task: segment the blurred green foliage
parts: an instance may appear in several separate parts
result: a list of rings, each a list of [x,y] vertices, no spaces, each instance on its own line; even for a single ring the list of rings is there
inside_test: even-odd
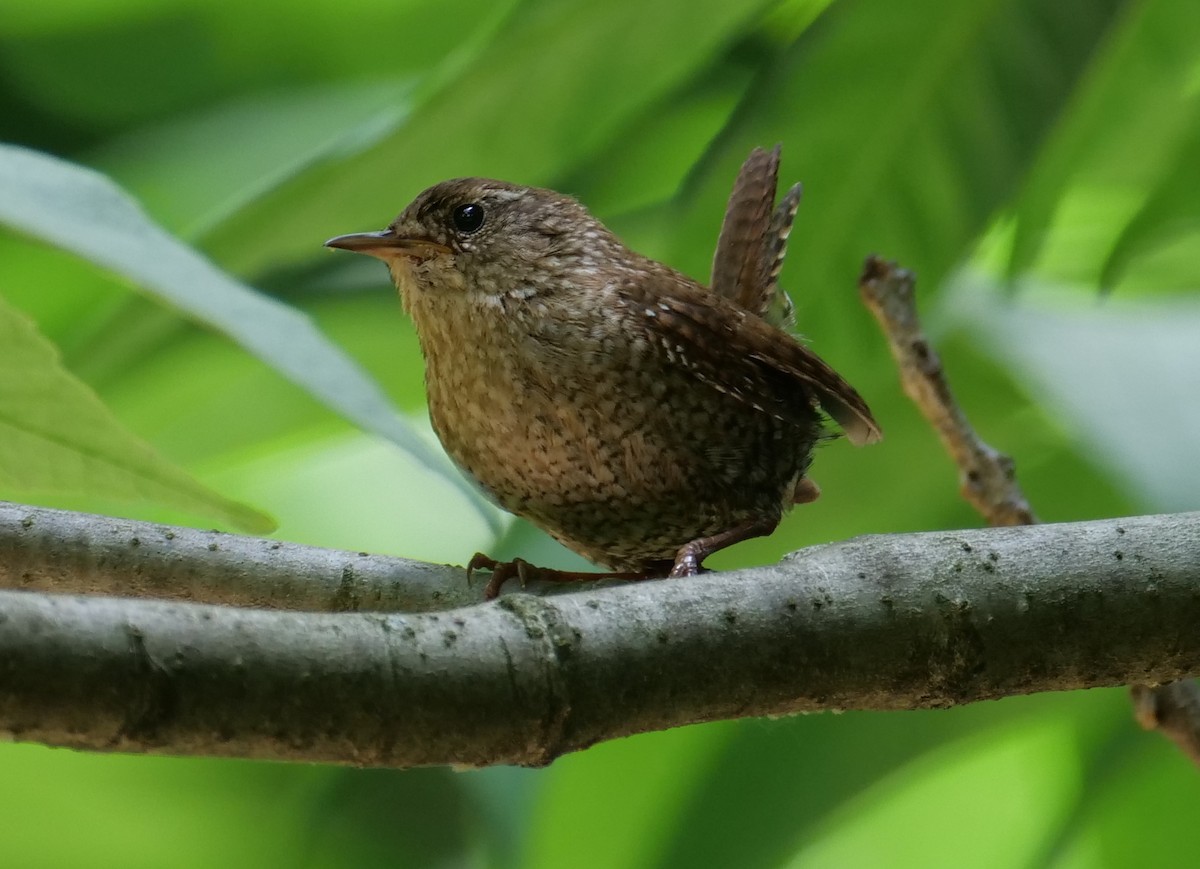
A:
[[[704,279],[731,179],[751,145],[784,142],[782,179],[807,189],[784,274],[803,333],[869,398],[888,436],[878,448],[826,447],[814,467],[824,497],[793,512],[774,536],[721,553],[714,567],[767,562],[798,546],[864,533],[974,525],[946,457],[898,389],[890,358],[854,293],[859,262],[874,251],[918,270],[923,311],[960,398],[985,438],[1017,458],[1021,482],[1046,521],[1197,507],[1200,374],[1200,5],[1186,0],[990,0],[779,0],[577,0],[318,0],[305,4],[219,0],[9,0],[0,9],[0,139],[102,171],[143,204],[148,217],[240,280],[301,311],[378,383],[426,441],[419,348],[380,266],[320,250],[325,237],[383,226],[420,188],[454,174],[492,175],[576,193],[633,246]],[[1021,698],[942,712],[833,714],[697,726],[604,744],[541,769],[362,771],[217,761],[91,756],[22,745],[0,745],[0,866],[484,866],[513,867],[1100,866],[1187,865],[1200,844],[1200,779],[1168,743],[1136,731],[1123,690]],[[199,296],[166,304],[103,256],[34,226],[30,215],[55,203],[30,200],[11,176],[1,185],[0,296],[5,322],[32,323],[62,356],[41,352],[81,396],[94,390],[129,439],[111,448],[136,465],[139,448],[203,486],[277,517],[283,539],[457,562],[479,548],[563,566],[579,562],[524,523],[502,534],[438,465],[363,432],[281,374],[256,317],[240,343],[185,316]],[[199,524],[231,518],[220,509],[74,477],[49,459],[62,478],[52,491],[0,476],[0,497]],[[30,354],[0,345],[0,449],[9,457],[31,425],[12,397],[28,397]],[[69,419],[47,414],[49,433],[87,435]]]

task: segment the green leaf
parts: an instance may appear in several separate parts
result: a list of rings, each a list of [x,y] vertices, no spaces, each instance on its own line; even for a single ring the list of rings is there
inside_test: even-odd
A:
[[[401,128],[352,155],[346,149],[302,173],[246,209],[205,238],[204,245],[216,258],[239,271],[254,272],[274,263],[313,255],[313,239],[382,226],[422,188],[452,176],[482,175],[535,184],[550,183],[560,173],[610,143],[641,112],[706,64],[765,6],[767,2],[728,3],[721,0],[671,0],[649,4],[639,0],[613,0],[603,3],[563,3],[552,0],[531,0],[520,5],[494,39],[462,68],[444,76],[444,86],[431,89]]]
[[[346,859],[339,864],[313,863],[314,840],[321,834],[310,823],[311,805],[345,773],[340,769],[328,766],[197,759],[181,762],[175,758],[59,751],[32,744],[3,744],[4,789],[0,790],[0,813],[5,819],[3,863],[18,866],[169,866],[176,869],[319,867],[334,865],[371,866]],[[69,821],[70,834],[47,831],[44,821],[52,805]],[[111,862],[97,855],[120,855]]]
[[[787,869],[811,866],[869,866],[885,862],[891,866],[958,866],[964,854],[972,854],[969,864],[980,869],[1032,865],[1043,844],[1067,814],[1080,785],[1079,765],[1074,755],[1075,727],[1067,718],[1043,716],[1033,722],[1020,722],[939,748],[912,762],[901,774],[883,779],[832,817],[823,834],[803,843]],[[977,799],[981,783],[1008,798],[994,802]]]
[[[1114,244],[1101,270],[1100,286],[1107,291],[1114,287],[1136,257],[1184,234],[1200,229],[1200,201],[1197,196],[1200,185],[1200,100],[1193,100],[1188,113],[1191,120],[1175,157],[1151,191],[1144,204],[1125,227]]]
[[[1049,704],[1046,697],[1009,700],[1004,706],[990,710],[978,705],[947,710],[896,713],[852,711],[839,715],[827,713],[768,720],[730,722],[723,725],[729,736],[691,775],[691,785],[682,806],[670,806],[674,824],[657,861],[647,864],[661,867],[736,866],[740,869],[766,869],[779,866],[800,843],[814,841],[824,820],[856,799],[876,781],[903,768],[906,764],[974,730],[988,730],[1007,717],[1024,717]],[[827,865],[871,865],[852,863]]]
[[[1194,299],[1110,300],[1100,308],[1091,294],[1058,292],[1051,285],[1041,285],[1015,302],[1005,302],[998,286],[972,273],[953,289],[953,312],[977,342],[1024,384],[1046,413],[1066,427],[1093,461],[1110,470],[1125,489],[1137,497],[1144,510],[1194,510],[1200,483],[1200,469],[1194,461],[1194,433],[1200,430],[1200,354],[1200,304]]]
[[[303,170],[313,161],[359,137],[358,147],[399,124],[409,110],[412,82],[397,79],[332,86],[326,85],[255,94],[222,103],[210,109],[130,134],[89,155],[88,164],[104,171],[139,200],[143,207],[169,230],[187,238],[201,234]],[[213,148],[213,142],[238,142],[238,148]]]
[[[448,867],[472,865],[467,860],[473,849],[479,811],[462,777],[446,768],[411,769],[340,769],[336,778],[303,812],[310,845],[304,864],[311,867],[374,866]]]
[[[1178,862],[1181,854],[1194,854],[1200,847],[1200,825],[1192,823],[1186,809],[1200,801],[1200,779],[1194,767],[1167,738],[1147,739],[1143,733],[1136,754],[1123,763],[1090,809],[1083,828],[1061,851],[1054,865],[1065,867],[1108,866],[1167,866]]]
[[[555,183],[560,189],[568,191],[619,232],[621,214],[657,206],[676,197],[687,175],[723,127],[753,81],[753,73],[761,61],[757,55],[752,61],[742,58],[725,58],[697,75],[687,87],[663,96],[630,125],[629,135],[620,136],[595,159],[587,161]]]
[[[561,758],[541,774],[520,865],[526,869],[554,869],[558,867],[620,869],[656,866],[672,835],[672,822],[689,806],[697,788],[741,724],[724,722],[640,735],[595,746],[589,751]],[[698,862],[666,864],[678,866],[743,866],[740,860],[730,863]],[[598,806],[603,807],[605,823],[594,822]]]
[[[1102,196],[1121,200],[1153,183],[1186,128],[1189,116],[1181,110],[1181,101],[1195,74],[1200,38],[1200,5],[1189,3],[1148,3],[1129,6],[1093,63],[1085,86],[1056,128],[1025,183],[1016,213],[1016,229],[1006,269],[1010,281],[1034,266],[1061,220],[1064,197],[1081,189],[1094,191],[1089,200]],[[1094,279],[1099,259],[1108,249],[1089,251],[1086,235],[1081,226],[1066,228],[1072,258],[1088,264],[1087,280]],[[1106,223],[1104,209],[1090,203],[1078,222]],[[1119,229],[1115,225],[1103,243],[1109,245]]]
[[[217,518],[245,530],[266,533],[275,526],[267,515],[225,498],[202,485],[122,426],[91,389],[62,367],[55,347],[43,338],[24,316],[0,301],[0,347],[4,350],[0,373],[0,485],[9,493],[44,493],[94,496],[133,503],[150,502]]]
[[[419,75],[457,53],[479,33],[492,31],[497,10],[502,13],[514,0],[455,0],[451,15],[442,4],[419,0],[357,0],[353,3],[312,2],[299,7],[289,0],[204,0],[66,0],[60,3],[6,5],[0,23],[6,85],[3,97],[14,96],[15,117],[5,114],[7,137],[43,145],[54,141],[71,150],[115,134],[160,123],[164,119],[252,93]],[[241,147],[254,148],[253,134],[245,130],[213,150],[229,154]]]
[[[1120,0],[1045,3],[1041,0],[994,0],[990,2],[861,0],[834,4],[801,37],[768,78],[752,89],[735,122],[697,173],[680,231],[678,265],[692,274],[705,274],[727,194],[739,165],[752,146],[783,142],[782,182],[804,181],[806,194],[792,233],[784,286],[794,286],[800,328],[822,340],[832,334],[859,345],[867,341],[868,319],[852,304],[824,306],[823,294],[851,293],[865,255],[876,251],[915,270],[927,292],[935,289],[954,265],[966,258],[994,213],[1008,202],[1087,67],[1090,56],[1124,3]]]
[[[454,480],[479,505],[479,495],[399,417],[381,390],[347,355],[323,336],[303,313],[240,284],[151,221],[138,205],[105,177],[85,168],[22,148],[0,144],[0,221],[119,273],[208,326],[217,329],[352,422],[397,444],[432,470]]]

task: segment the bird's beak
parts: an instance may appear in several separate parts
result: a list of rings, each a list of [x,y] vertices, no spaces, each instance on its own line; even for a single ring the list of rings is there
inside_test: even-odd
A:
[[[398,237],[391,229],[381,231],[349,234],[331,238],[323,244],[327,247],[342,249],[386,259],[398,256],[428,257],[437,253],[450,254],[450,249],[444,245],[428,240]]]

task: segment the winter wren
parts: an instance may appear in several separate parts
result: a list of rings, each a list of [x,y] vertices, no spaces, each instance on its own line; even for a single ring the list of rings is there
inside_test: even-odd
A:
[[[629,578],[695,575],[706,556],[735,542],[771,533],[791,504],[813,500],[820,491],[806,476],[814,446],[823,435],[823,414],[836,422],[854,445],[877,441],[881,434],[865,402],[841,376],[782,328],[791,308],[776,281],[799,196],[799,184],[774,208],[779,151],[753,151],[737,179],[714,257],[712,289],[629,249],[576,200],[552,191],[475,177],[440,182],[419,195],[384,231],[340,236],[325,244],[378,257],[387,264],[418,335],[426,363],[426,382],[432,425],[450,457],[502,507],[533,522],[580,555]],[[565,580],[596,578],[593,574],[540,570],[520,560],[502,564],[477,553],[468,569],[490,568],[489,598],[512,576]]]

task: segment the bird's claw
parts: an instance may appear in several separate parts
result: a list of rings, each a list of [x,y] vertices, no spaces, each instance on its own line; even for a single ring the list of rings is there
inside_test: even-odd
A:
[[[535,576],[537,569],[524,559],[516,558],[509,562],[500,562],[478,551],[470,560],[466,567],[468,585],[470,584],[475,570],[489,570],[491,575],[484,589],[484,600],[491,600],[496,598],[505,582],[514,577],[520,578],[522,587]]]

